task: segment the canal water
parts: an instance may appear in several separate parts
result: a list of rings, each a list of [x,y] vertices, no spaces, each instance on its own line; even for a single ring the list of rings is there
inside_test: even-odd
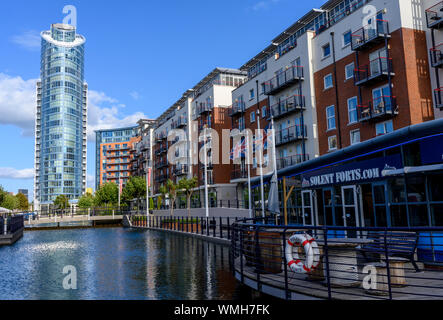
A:
[[[242,291],[230,272],[229,263],[229,248],[189,237],[154,231],[141,231],[119,228],[43,231],[25,232],[23,238],[13,246],[0,247],[0,300],[19,299],[42,300],[110,300],[117,299],[158,300],[162,299],[173,300],[228,300],[241,298]],[[67,275],[62,272],[66,266],[74,266],[77,271],[77,290],[64,290],[63,281]]]

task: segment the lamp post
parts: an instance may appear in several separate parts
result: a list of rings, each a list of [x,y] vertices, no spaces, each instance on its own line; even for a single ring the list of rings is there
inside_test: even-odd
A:
[[[259,89],[258,80],[256,81],[256,85],[257,93],[256,91],[257,97],[257,124],[258,130],[261,140],[262,148],[259,152],[259,157],[260,159],[259,164],[260,168],[259,170],[260,174],[261,194],[262,217],[265,218],[265,214],[264,193],[264,188],[263,169],[263,165],[262,167],[263,161],[263,138],[261,130],[260,121],[260,117],[259,96]]]

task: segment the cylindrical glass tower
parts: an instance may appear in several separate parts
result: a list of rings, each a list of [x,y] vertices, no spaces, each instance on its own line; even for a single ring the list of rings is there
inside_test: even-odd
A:
[[[52,203],[58,195],[65,195],[71,202],[79,199],[86,189],[86,152],[87,142],[86,138],[87,112],[87,86],[84,80],[84,49],[85,37],[76,34],[75,26],[61,24],[53,24],[50,31],[42,31],[41,72],[41,78],[37,87],[36,138],[36,156],[35,201],[37,205]]]

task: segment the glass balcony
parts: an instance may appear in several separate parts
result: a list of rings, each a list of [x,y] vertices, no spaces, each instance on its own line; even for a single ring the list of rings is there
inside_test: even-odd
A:
[[[443,44],[441,44],[431,49],[430,48],[430,52],[431,66],[435,68],[442,68],[443,66],[443,51],[442,53],[443,48]]]
[[[289,127],[276,132],[276,146],[283,145],[292,142],[301,141],[299,140],[307,139],[307,126],[295,125],[296,126]]]
[[[373,121],[378,121],[384,119],[392,118],[394,116],[398,114],[397,106],[396,102],[396,98],[392,96],[384,96],[374,99],[363,105],[358,106],[358,114],[360,122]]]
[[[369,48],[381,42],[386,38],[390,38],[389,26],[388,21],[379,19],[375,19],[374,22],[363,27],[352,33],[352,37],[351,46],[352,50],[357,51],[364,50]]]
[[[187,123],[187,119],[183,116],[181,116],[175,121],[173,121],[172,125],[172,129],[177,129],[181,128],[186,127]]]
[[[443,87],[442,87],[434,90],[435,107],[441,109],[443,109]]]
[[[443,1],[441,1],[425,11],[427,24],[428,28],[437,29],[439,29],[443,27]]]
[[[265,86],[264,91],[266,95],[274,95],[288,87],[299,82],[300,81],[304,80],[304,71],[303,67],[299,66],[293,66],[282,72],[275,77],[264,83]]]
[[[197,108],[197,114],[200,115],[205,113],[209,113],[212,112],[213,108],[213,107],[212,103],[200,103]]]
[[[157,169],[161,169],[169,166],[168,162],[166,161],[161,161],[157,163],[156,162],[155,168]]]
[[[309,155],[305,154],[298,154],[296,155],[295,155],[279,159],[277,159],[277,166],[278,170],[279,170],[296,165],[309,160]]]
[[[289,114],[296,111],[300,111],[305,109],[305,96],[299,95],[294,95],[285,100],[283,100],[276,104],[272,106],[271,107],[272,116],[276,119],[280,118]]]
[[[246,179],[248,178],[248,173],[247,168],[246,166],[242,166],[240,169],[240,166],[236,166],[236,167],[231,173],[231,180],[235,180]]]
[[[188,175],[189,171],[189,169],[188,165],[176,165],[174,168],[174,173],[177,177],[178,176]]]
[[[354,79],[355,85],[359,86],[368,85],[374,84],[375,82],[382,81],[386,80],[389,76],[394,76],[395,74],[393,71],[392,63],[392,59],[384,57],[380,57],[373,60],[367,65],[359,66],[354,72]]]
[[[246,108],[245,103],[243,102],[236,102],[229,110],[229,116],[232,117],[236,115],[242,114],[245,112]]]

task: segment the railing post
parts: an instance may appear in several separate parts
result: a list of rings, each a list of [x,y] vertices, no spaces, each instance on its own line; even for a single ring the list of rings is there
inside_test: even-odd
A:
[[[291,295],[289,291],[288,274],[288,269],[287,271],[288,264],[288,260],[287,262],[285,253],[286,241],[286,228],[285,228],[282,234],[282,244],[283,248],[282,253],[282,258],[284,262],[284,267],[285,287],[285,292],[286,300],[291,300]]]
[[[228,235],[228,240],[231,240],[231,230],[230,219],[231,218],[227,217]]]
[[[240,266],[241,278],[241,282],[244,286],[244,271],[243,258],[244,254],[243,249],[243,234],[244,232],[243,227],[239,227],[237,226],[240,232],[240,245],[239,243],[240,249]],[[235,259],[234,261],[234,266],[235,264]]]
[[[387,239],[387,229],[385,229],[384,240],[385,252],[386,266],[388,283],[389,299],[392,300],[392,295],[391,278],[389,261],[389,255]]]
[[[220,234],[220,238],[223,239],[223,230],[222,226],[223,227],[222,219],[220,216],[219,221],[220,223],[219,227],[220,231],[219,229]]]
[[[328,292],[328,299],[331,300],[332,298],[331,285],[330,274],[329,259],[328,240],[328,230],[326,226],[324,229],[323,227],[324,246],[324,253],[326,268],[326,276]]]
[[[206,220],[206,228],[207,236],[211,235],[208,233],[210,232],[209,227],[209,217],[207,217]]]
[[[259,229],[261,229],[257,226],[255,226],[255,240],[254,242],[255,246],[254,250],[255,254],[255,267],[257,286],[257,292],[261,292],[261,282],[260,272],[262,268],[261,265],[261,261],[259,241]]]
[[[213,229],[214,227],[213,231],[213,235],[214,239],[216,236],[216,220],[214,216],[212,220],[213,222]]]

